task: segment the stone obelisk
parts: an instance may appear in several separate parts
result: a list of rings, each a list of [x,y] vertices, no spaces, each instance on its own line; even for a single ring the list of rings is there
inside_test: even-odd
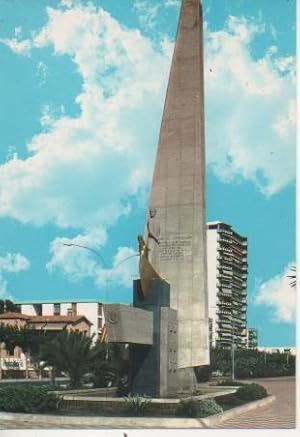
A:
[[[190,373],[179,370],[209,363],[206,252],[205,183],[204,116],[203,49],[203,27],[202,8],[198,0],[183,0],[181,10],[163,115],[151,191],[149,209],[146,222],[144,238],[150,250],[150,260],[154,267],[164,279],[170,283],[171,289],[170,306],[178,311],[178,351],[177,358],[179,374]]]

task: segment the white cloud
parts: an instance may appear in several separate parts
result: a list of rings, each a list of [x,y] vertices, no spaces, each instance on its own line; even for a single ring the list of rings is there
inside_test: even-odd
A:
[[[6,274],[17,273],[29,269],[30,263],[28,259],[22,255],[18,253],[7,253],[6,255],[0,256],[0,298],[8,298],[8,282],[6,278]]]
[[[296,319],[296,287],[291,287],[291,280],[288,276],[292,274],[291,267],[296,264],[290,263],[284,270],[284,271],[270,279],[260,285],[254,300],[255,305],[264,305],[270,307],[274,313],[273,321],[280,322],[293,323]]]
[[[74,5],[75,1],[73,0],[61,0],[61,5],[67,7],[72,7]]]
[[[36,75],[39,81],[40,86],[41,85],[43,85],[46,83],[46,79],[48,75],[48,68],[46,64],[44,62],[40,61],[39,61],[37,65]]]
[[[20,40],[20,33],[15,34],[18,37],[11,39],[0,39],[0,42],[6,45],[13,51],[18,54],[26,56],[30,56],[31,48],[32,50],[32,45],[30,40]]]
[[[277,47],[272,46],[261,59],[254,59],[251,53],[251,44],[256,37],[265,30],[265,26],[242,18],[230,17],[223,31],[213,32],[206,31],[206,59],[205,68],[206,90],[206,128],[207,162],[222,182],[233,182],[241,178],[254,182],[264,195],[269,196],[279,191],[293,181],[295,177],[295,63],[294,57],[276,58]]]
[[[108,165],[125,179],[125,174],[129,174],[133,166],[142,168],[127,180],[135,180],[136,191],[149,179],[149,165],[145,167],[141,154],[141,143],[147,159],[151,160],[156,139],[150,129],[146,136],[144,130],[158,124],[153,111],[160,111],[167,77],[170,50],[156,51],[149,40],[138,32],[124,29],[108,14],[91,6],[78,6],[64,11],[48,8],[49,23],[30,40],[6,40],[7,44],[19,54],[22,50],[28,55],[28,48],[52,45],[56,54],[68,54],[73,59],[84,81],[83,90],[76,100],[81,108],[81,115],[78,119],[58,118],[50,133],[36,136],[28,146],[30,151],[38,152],[31,160],[14,162],[18,174],[28,166],[36,168],[46,154],[51,155],[44,159],[51,166],[54,155],[68,156],[68,162],[61,166],[72,165],[71,178],[83,155],[89,149],[100,174],[104,146],[114,162],[119,162],[119,152],[122,152],[122,168],[115,168],[110,161]],[[240,177],[254,182],[262,193],[268,196],[279,191],[295,179],[294,157],[295,151],[295,77],[293,57],[276,57],[277,46],[270,47],[263,58],[254,59],[251,53],[251,44],[255,38],[266,30],[263,24],[236,17],[229,17],[224,30],[215,32],[206,31],[206,54],[205,67],[206,89],[206,128],[207,162],[222,182],[233,182]],[[16,171],[8,164],[2,172],[8,179]],[[146,9],[147,2],[135,2],[135,8]],[[51,204],[62,204],[54,193]],[[116,216],[123,214],[120,204]],[[62,225],[63,219],[58,219],[57,224]],[[47,181],[37,184],[42,187]],[[43,210],[48,216],[48,207]],[[36,221],[40,223],[41,218],[37,216]],[[14,197],[14,189],[9,197]],[[22,212],[15,217],[20,219]],[[77,148],[75,153],[74,137]],[[28,181],[28,190],[32,188]],[[165,48],[164,39],[161,46]],[[55,180],[56,187],[60,182]],[[51,174],[55,171],[49,168]]]
[[[76,99],[81,111],[77,119],[56,113],[48,106],[43,108],[41,119],[44,132],[33,137],[27,145],[30,156],[26,159],[12,159],[0,167],[0,215],[12,217],[24,223],[30,222],[39,225],[51,222],[61,227],[91,228],[111,225],[121,216],[130,212],[129,196],[139,193],[150,180],[154,146],[157,140],[158,129],[156,114],[161,112],[169,62],[169,53],[165,43],[160,52],[155,50],[150,41],[135,30],[126,30],[107,13],[92,6],[80,6],[65,11],[48,8],[48,23],[40,32],[36,32],[32,40],[26,42],[26,48],[52,46],[56,54],[66,54],[70,56],[84,80],[82,90]],[[22,49],[14,47],[18,53]],[[24,41],[19,41],[22,48]]]
[[[165,0],[164,2],[164,6],[167,7],[178,7],[180,4],[180,0]]]
[[[77,117],[72,117],[47,105],[42,108],[40,121],[43,132],[34,136],[27,144],[28,157],[22,159],[15,155],[0,167],[0,216],[7,216],[24,223],[32,223],[39,226],[52,223],[62,228],[75,228],[83,232],[76,238],[79,242],[98,231],[101,235],[94,238],[100,248],[105,243],[107,230],[122,216],[130,213],[132,196],[139,196],[151,180],[153,160],[158,137],[159,115],[162,109],[173,45],[164,37],[159,47],[135,29],[126,29],[106,12],[90,3],[82,4],[65,0],[61,9],[47,8],[48,22],[43,28],[32,33],[31,39],[22,39],[19,29],[13,39],[1,40],[16,53],[30,56],[31,51],[50,46],[56,56],[66,55],[70,57],[82,78],[82,88],[76,99],[80,111]],[[206,31],[205,63],[207,163],[222,182],[233,182],[238,178],[253,181],[264,195],[273,195],[294,180],[295,129],[294,100],[295,89],[292,57],[278,57],[276,47],[272,46],[261,59],[254,59],[251,53],[251,45],[254,39],[265,30],[264,26],[242,18],[230,17],[224,29],[217,32]],[[70,249],[61,245],[62,238],[51,243],[51,259],[48,265],[49,271],[59,270],[79,280],[85,274],[77,261],[70,256]],[[101,272],[88,257],[82,263],[98,282],[105,279],[107,273]],[[134,4],[142,12],[146,3],[139,1]]]
[[[133,4],[133,9],[137,11],[140,25],[143,28],[153,29],[157,23],[157,19],[159,8],[159,4],[154,5],[150,2],[146,0],[135,0]]]

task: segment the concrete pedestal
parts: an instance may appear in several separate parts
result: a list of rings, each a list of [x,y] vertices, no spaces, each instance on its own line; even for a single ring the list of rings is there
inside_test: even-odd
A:
[[[153,312],[153,346],[130,344],[130,366],[131,370],[130,381],[130,391],[135,394],[146,395],[152,397],[169,397],[176,396],[178,387],[177,382],[177,312],[169,307],[170,295],[170,286],[166,282],[156,279],[151,281],[150,291],[147,299],[143,300],[141,297],[141,285],[139,280],[134,281],[134,290],[133,303],[135,307]]]

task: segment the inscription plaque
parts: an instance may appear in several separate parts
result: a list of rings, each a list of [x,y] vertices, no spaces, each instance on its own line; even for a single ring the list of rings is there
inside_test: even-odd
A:
[[[171,238],[165,239],[167,238],[161,238],[160,243],[159,251],[159,255],[160,261],[181,260],[189,256],[192,256],[192,235],[176,235]]]

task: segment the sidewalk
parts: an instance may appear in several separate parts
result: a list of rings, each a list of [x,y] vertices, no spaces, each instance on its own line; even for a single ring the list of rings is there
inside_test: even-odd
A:
[[[284,377],[282,378],[270,378],[253,380],[248,382],[255,382],[264,386],[268,392],[276,396],[276,400],[271,404],[260,409],[239,416],[228,420],[214,427],[215,428],[239,428],[250,429],[263,428],[267,429],[280,428],[285,428],[287,429],[296,427],[296,382],[295,377]]]

